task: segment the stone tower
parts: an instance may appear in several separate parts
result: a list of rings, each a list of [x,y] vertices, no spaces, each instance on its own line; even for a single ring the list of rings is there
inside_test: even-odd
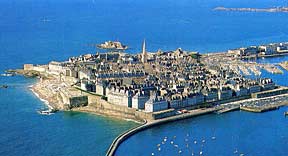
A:
[[[147,57],[146,46],[145,39],[144,39],[142,47],[142,61],[141,59],[142,63],[147,63]]]

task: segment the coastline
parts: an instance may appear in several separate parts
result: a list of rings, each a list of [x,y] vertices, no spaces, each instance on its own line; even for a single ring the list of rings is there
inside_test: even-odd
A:
[[[33,93],[50,108],[54,109],[75,111],[94,114],[125,120],[132,121],[141,125],[139,125],[123,133],[117,137],[115,139],[108,150],[107,155],[112,156],[116,151],[119,145],[128,138],[134,134],[154,126],[157,126],[166,123],[189,118],[214,112],[219,111],[219,113],[223,113],[241,108],[241,106],[245,100],[244,96],[235,97],[237,98],[233,99],[240,103],[237,107],[229,108],[222,105],[224,108],[216,106],[222,104],[223,101],[219,100],[211,103],[211,106],[207,106],[207,102],[201,103],[202,109],[192,108],[185,106],[172,109],[174,107],[169,107],[165,110],[152,112],[144,111],[139,110],[130,106],[126,107],[117,103],[107,100],[106,94],[94,94],[94,91],[85,91],[82,87],[82,80],[84,79],[77,80],[78,77],[74,77],[70,75],[63,75],[63,73],[52,74],[49,70],[42,66],[36,66],[44,71],[39,71],[37,78],[41,79],[29,88]],[[268,96],[280,94],[283,91],[287,92],[287,88],[278,91],[275,87],[269,91],[269,95],[259,91],[259,97],[263,96],[265,99]],[[87,98],[87,104],[83,105],[81,104],[81,100],[76,99],[84,96]],[[253,97],[254,93],[250,95],[248,101],[254,98],[258,98],[258,93]],[[24,71],[29,73],[36,69],[35,68],[25,69],[24,65]],[[225,104],[231,105],[231,102],[227,102],[224,97]],[[78,83],[81,87],[74,85]],[[113,99],[113,96],[108,98]],[[233,100],[232,98],[227,101]],[[64,105],[70,105],[67,107]]]
[[[37,91],[33,88],[33,84],[30,89],[30,86],[29,89],[36,97],[40,99],[40,101],[44,102],[45,105],[50,109],[55,109],[51,103],[47,100],[43,98],[43,97],[39,95]]]
[[[84,113],[95,114],[93,115],[103,116],[108,118],[112,118],[120,120],[129,121],[131,121],[138,124],[142,124],[146,122],[144,121],[136,120],[128,118],[123,118],[119,116],[114,116],[108,115],[94,111],[86,109],[83,107],[81,109],[77,108],[73,108],[71,111]],[[90,106],[86,106],[86,108],[88,107]]]
[[[231,8],[221,7],[217,7],[212,10],[221,11],[233,11],[248,12],[282,12],[286,13],[288,12],[288,8],[286,7],[279,7],[263,8]]]

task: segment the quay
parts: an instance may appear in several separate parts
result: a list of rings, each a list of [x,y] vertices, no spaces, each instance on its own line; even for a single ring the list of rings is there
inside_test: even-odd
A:
[[[252,112],[258,113],[265,112],[273,110],[279,109],[279,107],[283,106],[288,105],[288,102],[287,101],[277,104],[272,104],[260,106],[240,106],[240,110],[242,110]]]
[[[232,106],[227,105],[229,106],[224,106],[223,109],[221,109],[215,112],[218,114],[220,114],[233,111],[240,110],[240,105],[230,105]]]
[[[259,113],[268,111],[273,110],[275,110],[279,108],[279,106],[277,105],[269,105],[271,106],[260,107],[246,106],[240,106],[240,109],[245,111]]]
[[[215,108],[200,109],[196,110],[192,110],[187,113],[182,114],[175,116],[170,117],[162,119],[159,119],[155,121],[149,122],[145,121],[144,123],[137,127],[131,129],[121,134],[117,137],[114,140],[110,146],[106,154],[106,156],[114,156],[115,153],[120,144],[134,134],[135,134],[149,128],[163,124],[170,122],[181,120],[197,116],[211,113],[216,111],[220,109],[221,108],[217,108],[213,107]]]

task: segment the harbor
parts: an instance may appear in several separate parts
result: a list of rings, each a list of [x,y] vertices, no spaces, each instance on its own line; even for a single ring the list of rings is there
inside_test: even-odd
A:
[[[121,142],[114,153],[115,156],[175,156],[179,155],[228,156],[253,156],[269,155],[286,156],[288,119],[284,115],[288,107],[282,106],[277,109],[261,113],[255,113],[239,109],[244,100],[259,99],[277,95],[279,87],[288,85],[286,80],[288,72],[278,63],[287,61],[287,34],[286,21],[288,14],[284,12],[268,12],[214,11],[213,8],[220,6],[238,8],[242,7],[264,9],[281,7],[287,5],[284,1],[214,1],[210,0],[206,1],[109,1],[94,0],[90,1],[1,1],[1,24],[0,85],[8,86],[0,89],[1,108],[0,119],[1,126],[0,155],[11,156],[25,155],[34,156],[105,156],[110,145],[117,136],[130,129],[144,123],[144,119],[149,123],[172,117],[178,117],[197,111],[203,111],[218,107],[215,111],[153,126],[133,134]],[[7,69],[20,69],[10,73]],[[276,91],[271,94],[264,91]],[[59,111],[53,112],[54,107]],[[214,52],[221,53],[217,56]]]
[[[234,52],[214,53],[202,55],[192,52],[185,51],[180,48],[173,51],[149,53],[146,50],[146,43],[144,39],[141,53],[136,55],[129,54],[121,52],[112,52],[92,54],[87,54],[76,57],[70,57],[68,61],[60,62],[52,61],[45,65],[24,64],[23,69],[13,70],[8,70],[9,73],[24,75],[24,76],[38,78],[38,82],[30,87],[35,95],[47,102],[49,109],[37,111],[41,115],[50,115],[54,113],[58,110],[93,113],[99,115],[125,120],[129,120],[142,124],[118,136],[113,142],[107,152],[107,156],[114,155],[118,147],[127,139],[131,136],[144,130],[168,123],[212,113],[219,115],[233,111],[264,112],[278,109],[283,106],[287,105],[288,87],[277,85],[271,78],[261,77],[261,70],[265,70],[272,74],[285,74],[276,64],[264,63],[258,63],[244,60],[240,57],[235,57]],[[249,78],[253,74],[257,79]]]

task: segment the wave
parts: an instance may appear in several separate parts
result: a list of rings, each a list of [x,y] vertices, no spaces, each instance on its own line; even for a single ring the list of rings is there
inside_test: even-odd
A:
[[[42,98],[41,97],[33,88],[32,88],[33,84],[30,89],[30,87],[29,85],[30,90],[34,93],[36,97],[40,99],[40,101],[44,102],[48,107],[49,109],[53,109],[52,105],[49,103],[49,101]]]

